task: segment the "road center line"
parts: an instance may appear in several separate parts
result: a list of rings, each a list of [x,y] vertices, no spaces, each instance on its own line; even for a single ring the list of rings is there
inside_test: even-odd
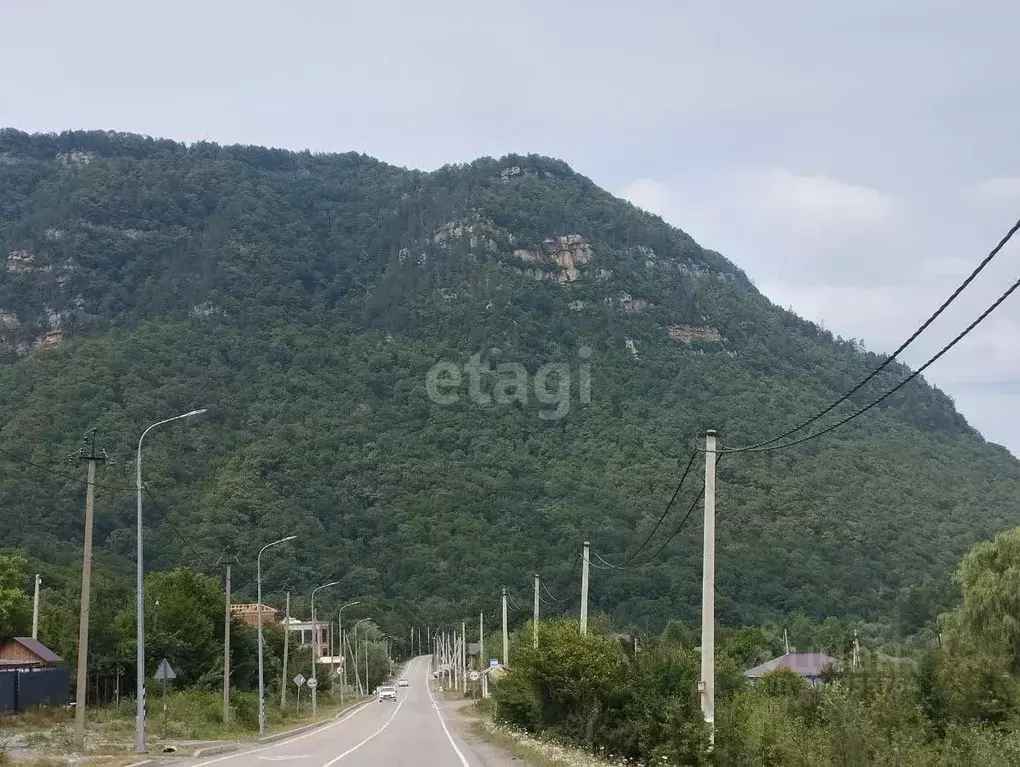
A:
[[[470,767],[469,763],[455,742],[443,718],[441,711],[431,690],[430,678],[431,660],[426,667],[426,672],[424,682],[433,706],[439,718],[440,723],[447,738],[460,760],[463,767]]]
[[[241,752],[198,763],[195,767],[204,767],[208,765],[249,756],[271,750],[323,732],[328,729],[347,721],[362,711],[366,710],[368,707],[367,702],[359,705],[352,711],[340,719],[326,723],[319,727],[294,737],[252,750]]]
[[[356,745],[344,752],[322,766],[325,767],[330,767],[369,742],[383,732],[393,720],[399,712],[405,701],[402,697],[394,712],[380,728]]]

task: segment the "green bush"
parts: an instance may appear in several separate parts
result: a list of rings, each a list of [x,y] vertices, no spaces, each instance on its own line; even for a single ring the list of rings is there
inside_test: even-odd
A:
[[[258,714],[258,696],[257,692],[235,692],[231,694],[230,703],[233,715],[238,723],[251,730],[257,730],[259,725]]]

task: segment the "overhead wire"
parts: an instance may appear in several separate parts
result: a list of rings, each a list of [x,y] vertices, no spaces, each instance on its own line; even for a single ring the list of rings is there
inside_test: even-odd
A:
[[[691,453],[690,459],[679,481],[673,494],[655,525],[638,548],[628,556],[625,562],[630,562],[648,545],[668,515],[674,504],[690,472],[699,453],[696,450]]]
[[[183,534],[170,518],[168,514],[154,497],[150,490],[147,487],[143,489],[146,495],[163,520],[177,536],[193,553],[207,571],[212,571],[214,568],[199,551],[189,538]]]
[[[704,487],[702,487],[682,518],[658,549],[638,564],[616,564],[607,560],[596,552],[592,552],[602,564],[602,569],[629,570],[636,570],[649,564],[668,547],[682,530],[704,496]],[[717,468],[723,459],[723,455],[719,453],[716,463]]]
[[[1018,219],[999,242],[955,290],[892,354],[888,355],[882,363],[850,390],[823,410],[789,430],[773,438],[749,445],[730,449],[725,452],[751,452],[784,439],[803,429],[826,415],[846,401],[872,380],[897,358],[907,348],[943,313],[1002,250],[1020,228],[1020,219]],[[859,413],[837,425],[841,425]],[[799,440],[790,444],[800,444]],[[827,433],[828,429],[818,434]]]
[[[948,352],[984,320],[1020,287],[1020,279],[1018,279],[991,305],[952,340],[920,367],[895,386],[870,403],[832,425],[796,440],[779,445],[756,445],[733,448],[725,448],[719,451],[722,454],[749,452],[765,452],[784,449],[808,442],[832,431],[855,419],[876,406],[911,382]]]
[[[560,603],[564,602],[566,600],[556,598],[550,591],[544,581],[540,581],[541,588],[545,590],[546,594],[555,602]]]
[[[4,448],[0,447],[0,454],[15,462],[24,464],[37,470],[71,481],[78,483],[86,483],[85,477],[59,471],[33,461]],[[137,489],[133,486],[107,484],[96,481],[92,484],[97,488],[116,491],[134,491]]]

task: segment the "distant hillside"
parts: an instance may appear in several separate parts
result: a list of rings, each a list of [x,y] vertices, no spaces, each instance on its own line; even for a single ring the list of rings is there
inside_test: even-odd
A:
[[[769,303],[734,264],[661,221],[600,189],[559,161],[534,156],[484,160],[427,173],[396,168],[359,154],[317,155],[243,146],[191,145],[103,132],[34,135],[0,130],[0,446],[61,473],[83,474],[68,458],[92,425],[115,460],[102,473],[96,535],[102,567],[129,571],[133,561],[133,460],[138,434],[150,422],[202,405],[210,415],[154,433],[146,448],[146,477],[160,508],[147,501],[151,568],[213,562],[228,543],[242,554],[240,589],[253,577],[256,544],[295,531],[302,545],[267,560],[273,589],[289,579],[299,590],[341,576],[348,596],[403,600],[424,615],[454,619],[491,605],[504,581],[524,594],[536,569],[561,599],[576,591],[576,555],[585,536],[605,558],[618,562],[644,538],[667,501],[699,431],[716,428],[725,447],[769,437],[829,403],[877,364],[879,358]],[[859,420],[817,441],[778,453],[726,457],[719,472],[718,606],[723,621],[760,620],[787,611],[886,620],[926,576],[943,577],[973,541],[1020,522],[1020,466],[1004,449],[985,443],[939,391],[917,381]],[[12,461],[0,462],[0,541],[46,561],[72,564],[80,551],[82,484]],[[653,627],[671,617],[697,618],[700,598],[700,512],[653,564],[635,571],[594,570],[592,601],[624,623]],[[520,363],[502,370],[501,400],[481,403],[495,376],[483,374],[474,397],[469,362],[476,353],[481,364]],[[557,378],[536,375],[548,363],[563,363],[571,379],[569,400],[558,396]],[[864,403],[908,372],[894,365],[854,400]],[[676,510],[689,507],[701,481],[700,465]],[[509,382],[526,375],[526,403]]]

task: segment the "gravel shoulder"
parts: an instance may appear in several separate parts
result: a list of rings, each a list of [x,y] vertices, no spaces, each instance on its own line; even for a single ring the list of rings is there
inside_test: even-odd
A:
[[[483,736],[478,717],[472,709],[473,702],[469,700],[446,700],[438,703],[449,727],[456,730],[456,734],[468,744],[477,758],[481,761],[481,767],[521,767],[533,765],[537,767],[546,767],[546,763],[530,760],[509,753]]]

